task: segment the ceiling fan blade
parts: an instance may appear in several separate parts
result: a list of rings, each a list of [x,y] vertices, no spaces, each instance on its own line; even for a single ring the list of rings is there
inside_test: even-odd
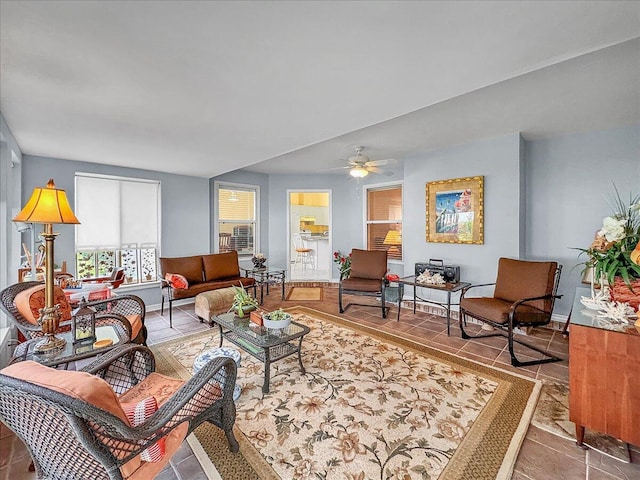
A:
[[[383,169],[373,166],[368,166],[367,165],[366,170],[372,173],[388,175],[393,175],[393,172],[388,170]]]
[[[382,159],[378,160],[375,160],[366,162],[365,165],[368,166],[376,166],[387,165],[395,163],[397,161],[394,159]]]
[[[334,167],[326,169],[318,170],[317,171],[317,172],[321,172],[337,170],[342,170],[352,168],[351,166],[342,166],[340,167]]]

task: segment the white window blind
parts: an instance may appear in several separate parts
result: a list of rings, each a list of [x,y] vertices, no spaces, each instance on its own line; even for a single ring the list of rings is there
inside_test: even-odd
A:
[[[76,250],[86,250],[110,248],[118,248],[134,244],[158,246],[159,241],[159,215],[160,183],[156,181],[141,180],[115,177],[104,177],[76,174],[75,212],[81,224],[76,226]]]

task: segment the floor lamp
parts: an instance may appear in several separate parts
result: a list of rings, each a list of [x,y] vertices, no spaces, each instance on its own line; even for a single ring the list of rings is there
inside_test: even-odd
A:
[[[12,221],[17,222],[22,222],[43,224],[43,231],[39,234],[45,241],[45,307],[40,310],[40,316],[38,321],[45,336],[43,340],[36,345],[34,351],[38,353],[46,353],[64,348],[66,341],[55,336],[60,320],[59,305],[54,304],[54,242],[58,233],[53,233],[53,224],[80,224],[69,204],[64,190],[56,188],[53,179],[50,179],[45,189],[40,187],[35,188],[30,199],[22,210]]]

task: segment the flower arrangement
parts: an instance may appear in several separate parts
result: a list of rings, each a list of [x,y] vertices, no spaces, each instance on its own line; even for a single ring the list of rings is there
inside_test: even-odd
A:
[[[334,251],[333,254],[333,262],[338,264],[341,278],[345,278],[349,277],[351,266],[351,253],[348,255],[344,255],[339,251]]]
[[[616,277],[621,277],[626,285],[632,290],[632,282],[640,278],[640,195],[630,196],[630,200],[628,205],[621,199],[618,191],[614,185],[615,193],[613,205],[613,215],[604,218],[602,228],[597,232],[594,240],[588,249],[580,249],[580,255],[584,253],[590,258],[584,264],[586,268],[593,267],[595,278],[605,278],[609,285],[613,285]]]
[[[255,268],[264,268],[267,259],[263,253],[256,253],[251,259],[253,264]]]

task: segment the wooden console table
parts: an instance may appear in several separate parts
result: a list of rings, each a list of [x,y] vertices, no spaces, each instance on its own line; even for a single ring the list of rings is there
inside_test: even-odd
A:
[[[577,445],[582,446],[585,428],[609,435],[636,446],[640,446],[640,333],[632,325],[614,330],[607,328],[598,320],[596,311],[586,309],[580,302],[581,296],[591,296],[588,288],[578,287],[576,291],[570,319],[569,352],[569,416],[576,426]]]

